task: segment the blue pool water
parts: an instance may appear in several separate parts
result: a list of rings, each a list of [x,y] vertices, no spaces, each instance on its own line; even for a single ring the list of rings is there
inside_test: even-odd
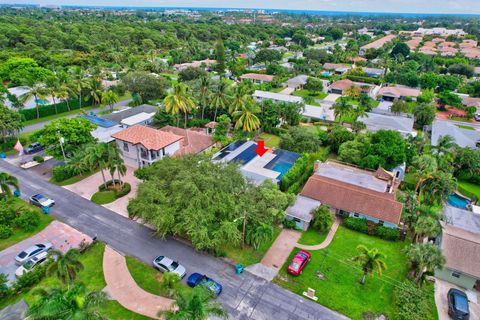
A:
[[[471,202],[467,199],[456,194],[451,194],[453,195],[448,196],[448,203],[453,206],[459,208],[463,209],[467,209],[467,207],[470,203]]]
[[[330,72],[324,71],[323,73],[322,71],[322,76],[328,77],[332,74]]]
[[[286,174],[288,171],[293,165],[293,164],[285,162],[277,162],[273,168],[271,169],[278,172],[280,172],[280,174],[277,179],[281,180],[281,179],[285,173]]]
[[[288,172],[288,171],[295,163],[301,156],[300,154],[282,149],[278,149],[274,151],[277,156],[264,167],[268,169],[279,172],[281,174],[276,179],[281,180],[284,174]]]
[[[87,119],[92,123],[102,127],[107,128],[114,126],[118,123],[98,117],[89,115],[84,115],[79,117]]]

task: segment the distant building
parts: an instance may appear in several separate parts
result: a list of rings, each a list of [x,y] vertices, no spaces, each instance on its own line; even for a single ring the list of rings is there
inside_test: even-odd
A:
[[[216,60],[206,59],[204,60],[188,62],[190,63],[175,64],[173,67],[177,70],[180,71],[190,67],[193,67],[198,68],[202,66],[203,65],[207,67],[213,66],[213,65],[217,63]]]
[[[359,82],[355,82],[348,79],[342,79],[344,80],[339,80],[332,83],[328,89],[328,92],[335,94],[338,94],[343,95],[346,90],[352,87],[358,88],[361,92],[366,94],[370,96],[371,98],[374,94],[376,86],[371,84],[363,83]]]
[[[360,56],[364,56],[366,53],[368,49],[379,49],[385,45],[387,43],[392,41],[396,36],[391,34],[383,37],[365,45],[361,47],[360,46],[359,54]]]
[[[297,89],[303,89],[303,87],[306,83],[308,79],[308,76],[306,75],[299,75],[286,81],[285,83],[287,87]]]
[[[323,66],[324,69],[329,71],[333,71],[336,74],[343,74],[352,69],[352,66],[341,64],[329,63],[325,63]]]
[[[415,101],[418,96],[422,94],[420,89],[403,86],[389,86],[387,87],[383,87],[379,90],[378,95],[379,98],[386,101],[391,101],[404,100],[410,98]]]
[[[369,77],[380,78],[378,77],[383,77],[385,73],[384,69],[374,68],[364,67],[363,70],[365,74]]]
[[[240,76],[240,79],[245,80],[249,80],[253,82],[255,84],[261,84],[269,82],[272,82],[274,78],[274,76],[263,74],[252,73],[248,73]]]
[[[405,116],[390,114],[390,115],[370,112],[365,115],[367,116],[360,117],[357,121],[364,123],[366,126],[366,130],[371,132],[375,132],[379,130],[391,130],[399,132],[404,138],[411,136],[416,136],[417,132],[413,128],[414,122],[414,118]]]
[[[448,135],[452,137],[455,143],[461,147],[468,147],[474,149],[478,148],[480,141],[480,132],[475,130],[470,130],[458,127],[458,126],[445,120],[437,120],[432,123],[431,142],[433,146],[436,146],[441,137]]]
[[[440,27],[435,27],[437,28],[418,28],[415,32],[414,30],[412,34],[414,37],[418,37],[428,35],[440,36],[447,37],[451,35],[462,37],[466,35],[467,35],[467,33],[461,29],[448,29]]]
[[[267,91],[255,90],[255,91],[252,95],[253,98],[258,101],[269,100],[280,102],[302,103],[304,102],[302,97],[294,96],[271,92]]]
[[[139,124],[148,125],[152,123],[154,115],[158,109],[158,107],[150,105],[145,104],[135,107],[127,108],[123,110],[105,115],[100,117],[104,119],[115,122],[119,124],[125,128]]]

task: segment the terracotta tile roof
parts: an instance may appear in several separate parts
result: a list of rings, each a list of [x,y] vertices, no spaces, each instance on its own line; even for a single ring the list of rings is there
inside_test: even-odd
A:
[[[241,79],[248,79],[265,81],[269,82],[273,81],[274,76],[264,74],[248,73],[240,76]]]
[[[421,95],[421,91],[419,89],[407,87],[383,87],[379,90],[378,95],[392,95],[398,98],[401,97],[417,97]]]
[[[323,66],[323,68],[329,70],[333,70],[341,68],[346,68],[350,67],[347,65],[332,63],[325,63]]]
[[[142,144],[146,149],[151,150],[159,150],[165,147],[178,141],[183,139],[183,137],[169,132],[164,132],[150,127],[139,125],[135,125],[112,135],[113,138],[127,142],[133,144]]]
[[[171,133],[178,136],[182,136],[183,140],[181,146],[179,150],[175,152],[175,155],[196,154],[201,152],[205,150],[214,145],[212,138],[208,135],[202,132],[195,131],[191,129],[184,130],[186,129],[170,126],[165,126],[159,130],[165,133]]]
[[[344,79],[336,81],[330,85],[330,89],[345,90],[353,86],[359,88],[364,92],[368,93],[372,91],[374,87],[374,85],[368,84],[366,83],[354,82],[348,79]]]
[[[403,206],[402,203],[395,201],[395,193],[387,193],[375,191],[322,176],[314,174],[309,179],[300,194],[309,198],[317,200],[332,207],[350,212],[354,212],[364,214],[380,220],[396,224],[399,223]]]
[[[363,49],[368,49],[372,48],[377,49],[381,48],[382,46],[391,41],[397,36],[390,34],[372,42],[365,45],[360,48]]]
[[[471,232],[463,229],[442,223],[443,230],[441,246],[443,254],[446,258],[446,262],[445,266],[450,269],[462,272],[478,278],[480,278],[480,234]]]

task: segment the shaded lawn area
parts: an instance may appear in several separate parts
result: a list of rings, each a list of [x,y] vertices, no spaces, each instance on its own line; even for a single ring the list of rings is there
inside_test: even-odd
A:
[[[0,251],[13,245],[27,238],[28,238],[44,229],[50,222],[54,220],[50,215],[43,214],[40,209],[27,203],[20,199],[15,198],[15,202],[14,207],[16,208],[27,207],[36,211],[40,217],[40,221],[38,226],[33,230],[28,232],[21,229],[15,228],[13,235],[6,239],[0,239]]]
[[[276,226],[274,228],[274,234],[273,238],[269,241],[263,242],[260,246],[258,251],[254,250],[254,248],[250,246],[246,246],[243,250],[239,247],[230,247],[224,246],[220,248],[220,251],[225,254],[227,258],[233,259],[236,263],[240,263],[246,266],[254,264],[259,263],[265,254],[271,246],[280,233],[281,231],[280,227]]]
[[[328,233],[329,232],[322,233],[312,228],[307,229],[309,230],[303,232],[300,239],[299,239],[298,243],[305,245],[316,245],[322,243],[325,239]]]
[[[43,117],[36,119],[29,120],[22,123],[23,126],[27,126],[30,125],[54,120],[56,119],[65,117],[71,115],[80,114],[84,112],[87,112],[92,109],[98,107],[98,106],[92,107],[94,106],[89,106],[87,107],[82,107],[81,109],[77,109],[60,113],[49,116]]]
[[[402,251],[408,243],[404,242],[390,242],[350,230],[340,226],[333,241],[326,249],[312,252],[312,259],[304,270],[302,275],[298,277],[287,275],[286,270],[288,263],[283,266],[278,276],[274,281],[280,285],[300,295],[309,287],[315,289],[318,299],[318,303],[335,310],[354,319],[362,319],[362,313],[369,311],[386,314],[389,319],[395,318],[396,310],[394,298],[395,285],[406,280],[407,266],[405,255]],[[358,254],[356,248],[360,243],[368,248],[376,248],[386,256],[385,261],[388,268],[380,278],[376,275],[367,278],[366,284],[362,286],[359,282],[362,275],[362,269],[350,259]],[[435,319],[436,308],[432,299],[430,298],[432,314],[431,319]],[[316,274],[317,270],[324,274],[325,280],[319,279]],[[296,247],[290,255],[288,262],[298,250]]]
[[[269,90],[271,92],[278,93],[286,88],[282,87],[278,87],[280,88],[273,88]]]
[[[292,93],[292,95],[301,97],[305,98],[306,97],[311,97],[315,99],[323,100],[328,94],[323,92],[318,92],[314,94],[313,95],[310,91],[302,89],[303,90],[297,90]]]
[[[110,190],[108,191],[99,191],[93,194],[91,200],[93,202],[100,205],[107,204],[112,202],[116,200],[115,192]]]
[[[82,282],[86,286],[88,291],[99,290],[97,291],[104,289],[106,285],[104,278],[102,265],[103,261],[104,244],[100,243],[96,243],[85,252],[81,256],[80,260],[84,266],[84,270],[80,271],[78,274],[76,282],[78,283]],[[101,313],[109,319],[134,320],[147,320],[148,318],[130,311],[124,308],[117,301],[107,301],[105,305],[101,309]],[[7,300],[3,299],[0,303],[0,309],[23,298],[24,298],[29,306],[38,299],[33,293],[35,288],[46,287],[63,287],[64,285],[55,277],[51,276],[43,279],[38,285],[27,292],[22,293]]]
[[[471,126],[466,125],[462,125],[456,124],[456,126],[462,129],[471,130],[475,131],[475,128]]]
[[[98,172],[98,170],[96,170],[91,172],[75,176],[59,182],[57,181],[52,177],[49,181],[49,182],[58,186],[64,186],[73,184],[78,182]]]
[[[272,147],[277,148],[279,147],[280,140],[280,137],[275,135],[266,133],[262,133],[258,138],[264,140],[265,146],[267,147],[274,148]]]
[[[463,192],[468,193],[464,195],[471,198],[471,194],[472,195],[476,196],[477,199],[480,199],[480,185],[464,180],[458,180],[458,188],[461,194]]]

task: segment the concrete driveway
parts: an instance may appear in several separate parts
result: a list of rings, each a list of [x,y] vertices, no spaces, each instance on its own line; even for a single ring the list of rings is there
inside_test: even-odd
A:
[[[58,221],[52,221],[46,228],[35,235],[16,244],[0,252],[0,273],[6,274],[11,284],[15,279],[15,271],[18,267],[15,263],[14,259],[17,254],[27,248],[35,244],[40,243],[51,242],[54,248],[65,252],[74,247],[78,247],[82,241],[89,243],[92,241],[90,237],[65,224]]]
[[[456,286],[450,283],[436,278],[435,281],[435,300],[437,308],[439,320],[449,320],[451,319],[448,314],[448,307],[447,294],[450,288],[455,288],[460,290],[466,293],[469,298],[470,319],[480,319],[480,296],[479,292],[471,290],[466,291],[465,289]]]
[[[326,101],[334,103],[338,98],[342,96],[343,95],[335,94],[329,94],[322,100],[325,101]]]

